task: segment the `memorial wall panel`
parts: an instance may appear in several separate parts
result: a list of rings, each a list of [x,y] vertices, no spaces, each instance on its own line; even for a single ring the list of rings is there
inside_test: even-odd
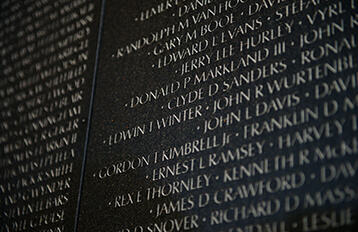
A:
[[[356,231],[358,218],[358,132],[358,47],[358,0],[181,0],[133,1],[115,0],[94,1],[88,0],[34,0],[16,1],[1,1],[0,47],[0,231],[105,231],[128,232],[214,231],[232,232]]]
[[[85,0],[70,1],[66,0],[36,0],[14,1],[7,0],[1,2],[0,41],[0,145],[0,190],[1,198],[0,231],[73,231],[75,226],[85,144],[96,52],[100,4]]]
[[[192,1],[115,1],[107,0],[103,23],[103,34],[94,102],[93,116],[86,163],[79,224],[79,230],[138,232],[148,231],[354,231],[357,215],[357,107],[357,13],[355,1],[253,1],[237,0],[215,1],[210,0]]]

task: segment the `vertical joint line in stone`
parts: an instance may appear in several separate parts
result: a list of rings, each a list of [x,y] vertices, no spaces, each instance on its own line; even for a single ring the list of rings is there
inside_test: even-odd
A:
[[[76,232],[77,231],[79,216],[81,198],[83,182],[85,170],[86,159],[88,144],[90,128],[92,112],[93,110],[93,105],[95,89],[96,81],[98,66],[100,47],[101,42],[103,27],[103,22],[105,6],[106,0],[102,0],[101,11],[97,41],[96,55],[95,60],[94,72],[93,75],[92,90],[91,94],[89,111],[87,125],[85,144],[84,148],[83,159],[81,174],[79,190],[77,204],[76,211],[76,215],[74,228],[74,232]]]

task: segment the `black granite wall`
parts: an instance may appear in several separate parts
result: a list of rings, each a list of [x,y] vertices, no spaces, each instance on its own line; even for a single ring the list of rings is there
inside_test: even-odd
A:
[[[241,232],[332,231],[356,231],[358,204],[357,172],[358,136],[357,54],[358,1],[316,0],[163,0],[159,1],[71,0],[3,0],[1,4],[0,33],[0,231],[115,231],[123,232],[216,231]]]

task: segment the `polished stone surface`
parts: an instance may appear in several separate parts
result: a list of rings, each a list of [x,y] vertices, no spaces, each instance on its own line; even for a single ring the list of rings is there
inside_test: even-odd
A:
[[[238,0],[216,1],[211,0],[123,1],[26,1],[22,3],[6,0],[1,5],[0,42],[0,177],[1,231],[119,231],[123,232],[168,231],[355,231],[358,205],[357,192],[358,141],[357,136],[357,33],[358,19],[355,1],[252,1]]]

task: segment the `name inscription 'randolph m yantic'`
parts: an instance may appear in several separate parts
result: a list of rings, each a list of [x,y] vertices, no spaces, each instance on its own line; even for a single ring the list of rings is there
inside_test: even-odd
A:
[[[0,24],[1,79],[0,84],[0,147],[1,231],[105,231],[138,232],[207,231],[246,232],[330,231],[353,231],[357,230],[358,196],[357,178],[358,160],[358,90],[357,42],[358,34],[358,1],[318,0],[234,0],[88,1],[26,1],[17,4],[7,0],[1,4],[3,20]]]

